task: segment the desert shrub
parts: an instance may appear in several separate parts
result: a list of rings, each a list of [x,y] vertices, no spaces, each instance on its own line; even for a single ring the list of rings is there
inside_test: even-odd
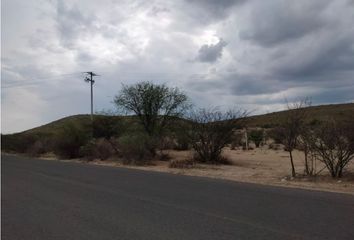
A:
[[[104,138],[109,139],[122,133],[124,128],[122,122],[123,121],[118,120],[118,119],[111,116],[96,116],[93,122],[93,137],[96,138]]]
[[[120,152],[123,158],[123,163],[128,164],[144,164],[151,160],[154,155],[151,151],[152,147],[156,144],[154,140],[146,134],[142,133],[136,133],[132,134],[123,136],[118,139],[118,144]]]
[[[1,138],[1,144],[2,150],[21,153],[26,153],[29,147],[31,147],[39,138],[37,135],[33,134],[27,134],[23,133],[25,134],[18,134],[2,135]]]
[[[174,149],[177,150],[183,151],[186,150],[190,150],[191,148],[190,140],[189,139],[187,135],[186,137],[186,134],[181,133],[176,136],[176,140]]]
[[[256,145],[252,143],[248,143],[248,144],[247,146],[245,142],[243,143],[242,144],[242,150],[254,150],[255,146]]]
[[[186,159],[184,160],[171,160],[169,163],[169,167],[172,168],[190,168],[194,167],[196,163],[194,159]]]
[[[269,149],[276,150],[284,150],[284,145],[275,143],[271,143],[270,145],[269,143]]]
[[[218,161],[210,162],[205,162],[205,160],[200,158],[202,157],[200,155],[198,152],[195,152],[193,156],[193,160],[196,162],[203,163],[210,163],[218,165],[217,164],[229,165],[233,165],[232,161],[228,158],[222,155],[219,156]]]
[[[167,161],[171,159],[171,156],[169,154],[161,152],[159,155],[159,159],[162,161]]]
[[[321,123],[321,121],[315,118],[308,123],[308,124],[313,127],[315,126],[319,126]]]
[[[243,119],[246,115],[246,112],[239,111],[237,112],[232,111],[222,112],[216,109],[212,110],[201,109],[191,115],[190,119],[191,123],[191,127],[189,131],[189,136],[192,143],[193,148],[196,153],[195,160],[205,163],[211,163],[215,164],[219,163],[223,163],[222,150],[225,146],[231,142],[231,140],[235,126],[239,125]]]
[[[263,139],[263,130],[251,130],[248,135],[248,138],[249,140],[254,142],[256,147],[258,148]]]
[[[115,152],[113,148],[111,143],[106,139],[102,138],[98,139],[94,139],[90,141],[84,146],[83,145],[80,149],[80,154],[88,160],[98,159],[103,160],[105,160],[112,156]]]
[[[230,146],[231,150],[235,150],[238,147],[242,146],[242,144],[243,134],[241,133],[234,133],[232,137],[231,138],[231,144]]]
[[[174,149],[176,144],[175,145],[175,141],[171,138],[166,136],[159,138],[159,149],[161,150]]]
[[[90,140],[89,132],[84,126],[77,124],[73,123],[69,123],[65,125],[62,128],[55,137],[55,145],[54,150],[55,154],[62,158],[76,158],[81,156],[80,148],[85,145]]]
[[[36,157],[46,152],[46,149],[44,144],[41,140],[37,140],[36,142],[29,147],[27,148],[26,153],[28,155],[34,157]]]
[[[274,143],[277,144],[282,144],[284,140],[285,136],[284,135],[284,131],[282,127],[276,127],[272,129],[268,132],[269,137],[274,140]]]
[[[260,126],[265,129],[270,129],[276,126],[273,124],[267,123]]]
[[[313,136],[310,140],[310,150],[313,151],[318,159],[324,163],[333,178],[338,178],[342,177],[343,171],[347,165],[354,157],[354,121],[350,124],[344,123],[339,123],[333,120],[332,120],[316,128],[313,132]]]

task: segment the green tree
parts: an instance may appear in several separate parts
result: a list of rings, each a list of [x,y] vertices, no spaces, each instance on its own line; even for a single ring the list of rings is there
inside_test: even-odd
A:
[[[133,113],[137,116],[145,131],[151,138],[161,137],[162,134],[168,123],[175,118],[181,116],[190,105],[189,105],[187,96],[177,88],[170,88],[163,84],[160,85],[145,81],[130,86],[124,85],[122,89],[114,99],[114,103],[119,110],[123,110],[127,113]],[[150,150],[154,152],[154,148]]]

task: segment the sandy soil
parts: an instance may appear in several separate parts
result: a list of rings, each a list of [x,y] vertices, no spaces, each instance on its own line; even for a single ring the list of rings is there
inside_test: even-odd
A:
[[[224,156],[231,160],[232,165],[214,165],[198,164],[192,168],[184,169],[168,168],[168,161],[153,161],[153,166],[123,166],[120,162],[113,159],[109,161],[100,161],[98,160],[90,162],[90,164],[96,164],[114,166],[121,166],[138,169],[173,173],[178,174],[216,178],[245,182],[291,187],[304,188],[308,189],[328,191],[348,193],[354,194],[354,160],[350,163],[344,176],[341,180],[334,180],[329,175],[326,168],[316,178],[312,178],[301,176],[304,171],[303,162],[303,153],[298,151],[294,151],[294,161],[297,173],[300,175],[294,179],[290,177],[290,160],[287,152],[280,150],[278,151],[258,148],[260,149],[246,151],[240,150],[232,150],[228,149],[224,150]],[[183,160],[191,157],[193,152],[187,151],[181,151],[167,150],[166,152],[173,160]],[[317,169],[320,170],[325,166],[321,163],[317,161]]]
[[[287,152],[280,150],[274,150],[257,148],[249,151],[225,149],[223,153],[232,163],[232,165],[214,165],[198,164],[194,167],[185,169],[169,168],[169,162],[156,160],[152,162],[152,165],[146,166],[137,166],[123,165],[119,159],[111,159],[104,161],[96,160],[88,162],[78,159],[69,161],[84,162],[90,164],[106,165],[116,167],[124,167],[152,171],[167,172],[175,174],[179,174],[195,176],[200,176],[261,184],[300,188],[347,193],[354,194],[354,160],[350,162],[342,179],[338,180],[332,179],[329,174],[326,168],[315,178],[301,176],[304,170],[303,157],[303,153],[297,150],[293,153],[296,170],[299,176],[294,179],[290,177],[290,160]],[[192,157],[192,151],[183,151],[167,150],[163,152],[169,155],[172,160],[184,160]],[[48,154],[41,159],[52,160],[57,160],[53,154]],[[317,160],[317,170],[320,170],[325,166]]]

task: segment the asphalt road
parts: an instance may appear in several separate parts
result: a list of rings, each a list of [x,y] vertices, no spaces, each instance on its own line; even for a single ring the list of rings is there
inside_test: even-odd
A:
[[[273,187],[196,177],[192,177],[136,170],[51,161],[38,160],[2,155],[1,176],[2,209],[1,214],[2,240],[39,239],[47,240],[54,239],[96,240],[113,239],[204,239],[334,239],[354,239],[354,196],[350,195]]]

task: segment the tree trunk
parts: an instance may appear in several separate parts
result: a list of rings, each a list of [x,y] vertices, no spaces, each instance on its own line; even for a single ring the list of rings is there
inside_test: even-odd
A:
[[[306,175],[310,175],[310,173],[308,163],[308,152],[306,148],[304,150],[305,164],[305,173]]]
[[[289,151],[290,158],[292,170],[292,177],[295,177],[296,175],[295,169],[293,161],[292,151]]]

